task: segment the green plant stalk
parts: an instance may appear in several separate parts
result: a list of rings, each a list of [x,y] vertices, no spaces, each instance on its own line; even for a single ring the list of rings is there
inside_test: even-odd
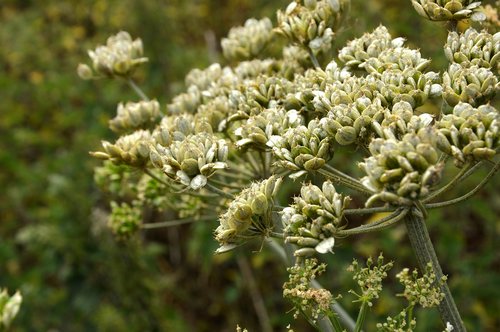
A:
[[[368,305],[368,301],[362,301],[362,303],[358,316],[354,332],[361,332],[364,324],[369,307]]]
[[[416,257],[420,271],[425,271],[427,264],[431,262],[436,278],[436,285],[444,277],[443,273],[437,257],[426,226],[425,224],[425,220],[417,211],[413,211],[405,217],[405,223],[412,248]],[[441,292],[445,295],[438,308],[443,324],[449,323],[453,325],[455,332],[465,332],[466,330],[456,305],[454,301],[447,283],[445,282],[440,286]]]

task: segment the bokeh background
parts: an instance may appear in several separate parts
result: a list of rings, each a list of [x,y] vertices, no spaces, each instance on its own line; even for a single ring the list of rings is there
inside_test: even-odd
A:
[[[246,18],[269,16],[275,21],[275,10],[286,6],[289,1],[243,0],[1,0],[0,9],[0,287],[21,291],[25,299],[11,331],[234,331],[237,323],[253,331],[261,331],[261,324],[252,302],[251,293],[257,291],[262,298],[273,330],[280,331],[293,321],[290,304],[282,300],[281,286],[286,277],[284,264],[265,247],[258,253],[261,244],[247,246],[229,255],[213,256],[217,243],[211,238],[215,223],[201,223],[148,233],[131,242],[117,242],[103,224],[106,194],[99,191],[93,182],[93,169],[99,163],[88,156],[88,151],[99,149],[100,139],[113,139],[106,122],[114,116],[118,101],[138,100],[126,85],[110,81],[80,81],[76,74],[77,63],[87,61],[86,50],[104,42],[109,35],[124,30],[143,40],[150,62],[137,73],[137,79],[148,95],[156,97],[163,105],[184,88],[183,77],[193,67],[203,68],[215,61],[221,61],[219,41],[233,25],[242,25]],[[497,176],[488,187],[464,205],[430,213],[429,226],[437,251],[450,278],[450,286],[470,331],[500,331],[500,252],[498,242],[500,231],[500,183]],[[383,23],[394,36],[405,36],[411,46],[419,48],[425,57],[432,58],[434,70],[442,70],[446,65],[442,49],[446,34],[444,25],[423,21],[413,11],[409,1],[391,0],[364,1],[353,0],[351,13],[337,39],[337,46]],[[396,261],[393,276],[389,279],[382,298],[372,310],[370,324],[398,311],[401,301],[393,295],[402,291],[394,282],[394,272],[404,266],[416,266],[403,228],[398,227],[384,232],[343,241],[333,257],[328,258],[329,271],[320,281],[333,292],[346,294],[352,283],[345,269],[353,257],[363,260],[382,251],[387,258]],[[440,331],[437,311],[431,310],[417,314],[419,331]],[[341,303],[354,314],[353,298],[346,295]],[[460,188],[462,194],[479,181],[478,175]],[[347,154],[339,153],[339,162],[356,167]],[[310,330],[300,319],[295,325],[298,332]]]

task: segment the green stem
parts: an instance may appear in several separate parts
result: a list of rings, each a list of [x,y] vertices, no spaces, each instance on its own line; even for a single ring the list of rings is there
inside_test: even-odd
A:
[[[241,190],[243,188],[240,186],[234,185],[226,183],[222,181],[217,180],[212,178],[211,178],[208,180],[214,184],[228,188],[233,189]]]
[[[135,82],[133,79],[130,78],[126,80],[128,84],[134,91],[139,97],[145,101],[149,101],[149,99],[146,95]]]
[[[347,209],[343,211],[345,216],[346,215],[359,215],[375,213],[389,212],[393,212],[395,211],[395,207],[376,207],[372,208],[367,208],[351,209]]]
[[[156,175],[148,169],[146,168],[144,168],[144,172],[149,176],[160,183],[170,188],[171,185],[167,182],[163,180]]]
[[[325,164],[325,169],[326,169],[342,178],[346,179],[346,180],[358,185],[362,187],[364,187],[360,181],[344,173],[328,164]]]
[[[429,261],[432,264],[433,270],[436,276],[436,285],[439,285],[439,281],[443,279],[443,273],[427,230],[424,219],[417,211],[410,212],[405,219],[406,226],[411,245],[417,260],[420,270],[424,272]],[[466,330],[459,313],[450,291],[446,282],[440,286],[442,292],[445,296],[438,307],[443,324],[449,323],[453,325],[454,331],[463,332]]]
[[[369,307],[367,301],[363,301],[359,312],[355,327],[354,332],[359,332],[361,331],[364,324]]]
[[[205,221],[217,219],[217,216],[203,216],[205,217],[195,218],[185,218],[181,219],[171,220],[160,222],[150,223],[144,224],[140,227],[143,229],[154,229],[159,228],[176,226],[189,223],[200,221]]]
[[[495,165],[485,178],[472,190],[466,194],[460,197],[450,200],[442,202],[427,204],[424,206],[428,209],[438,208],[446,206],[455,204],[463,201],[469,198],[475,194],[486,185],[489,179],[499,170],[500,166],[500,162],[497,162]]]
[[[319,169],[318,172],[327,178],[337,183],[345,186],[356,191],[369,195],[373,194],[372,193],[372,192],[362,186],[340,177],[339,176],[328,171],[323,169]]]
[[[315,68],[321,68],[319,63],[316,57],[312,51],[308,46],[307,49],[307,50],[310,58]]]
[[[230,199],[234,199],[234,197],[233,195],[222,190],[209,183],[207,183],[205,187],[206,188],[211,191],[219,195]]]
[[[336,236],[346,236],[362,234],[381,230],[389,227],[397,223],[407,215],[409,211],[407,208],[403,210],[397,210],[389,216],[383,218],[372,224],[364,225],[354,228],[345,230],[341,230],[337,232]]]
[[[468,164],[464,166],[456,176],[444,186],[441,188],[432,193],[428,196],[422,201],[424,203],[430,201],[436,197],[449,190],[456,186],[462,177],[472,166],[469,162]]]
[[[344,330],[341,325],[339,320],[335,314],[336,313],[330,312],[328,313],[328,317],[334,328],[335,332],[340,332],[344,331]]]

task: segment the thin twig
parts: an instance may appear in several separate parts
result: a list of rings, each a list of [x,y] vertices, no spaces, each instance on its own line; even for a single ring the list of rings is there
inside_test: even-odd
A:
[[[393,212],[397,209],[393,207],[376,207],[372,208],[367,208],[351,209],[347,209],[343,211],[344,215],[359,215],[375,213],[389,212]]]

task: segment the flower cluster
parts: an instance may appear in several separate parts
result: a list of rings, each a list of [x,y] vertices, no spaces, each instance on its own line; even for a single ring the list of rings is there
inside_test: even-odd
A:
[[[443,99],[452,107],[461,102],[468,103],[475,107],[486,103],[491,100],[500,89],[500,83],[495,75],[491,70],[473,65],[469,67],[464,67],[458,63],[454,63],[449,66],[448,71],[443,74]]]
[[[445,275],[441,280],[436,280],[436,276],[433,271],[432,264],[428,262],[426,269],[422,277],[418,278],[418,271],[414,270],[411,275],[408,268],[403,269],[400,273],[396,275],[399,281],[404,287],[404,291],[401,295],[413,306],[418,304],[424,308],[437,306],[443,299],[445,295],[441,291],[440,286],[444,284],[447,279]]]
[[[0,330],[8,329],[11,323],[16,316],[20,308],[22,301],[22,296],[18,290],[14,295],[10,296],[5,288],[0,291]]]
[[[353,274],[353,280],[356,281],[361,290],[361,294],[357,294],[356,292],[351,290],[351,292],[359,297],[359,301],[366,302],[371,307],[373,304],[371,300],[378,299],[379,295],[382,290],[382,282],[387,276],[387,272],[393,267],[393,263],[391,262],[384,264],[384,258],[382,254],[380,254],[375,265],[371,257],[367,259],[366,267],[361,267],[355,259],[347,270]]]
[[[244,27],[235,27],[230,30],[227,38],[223,38],[221,42],[224,57],[229,60],[244,60],[256,57],[266,46],[272,38],[272,21],[268,18],[261,19],[263,20],[249,19],[245,22]]]
[[[376,58],[385,50],[392,48],[401,46],[405,40],[401,38],[392,39],[392,38],[386,27],[381,25],[370,33],[366,33],[362,36],[358,38],[348,42],[346,46],[339,51],[339,59],[347,66],[355,68],[364,63],[365,60],[369,58]]]
[[[450,155],[455,159],[455,163],[460,166],[469,161],[475,161],[492,158],[500,146],[500,113],[493,106],[487,105],[483,105],[475,109],[471,105],[464,103],[459,103],[454,108],[452,114],[445,115],[437,124],[437,146],[444,152]]]
[[[93,70],[87,65],[81,63],[78,67],[78,73],[81,78],[86,79],[92,79],[94,75],[110,77],[116,76],[123,77],[129,77],[140,64],[149,61],[143,55],[143,45],[141,39],[132,39],[129,33],[122,31],[117,34],[108,38],[106,45],[99,46],[94,50],[90,50],[88,53],[92,61],[92,66]]]
[[[323,254],[332,251],[334,244],[334,237],[338,229],[343,228],[343,212],[350,202],[350,198],[337,193],[333,184],[329,181],[325,181],[321,188],[311,184],[302,186],[300,196],[295,198],[292,206],[285,208],[282,212],[282,221],[286,238],[284,241],[298,245],[299,249],[295,251],[295,255],[300,257],[313,255],[317,252]]]
[[[153,99],[152,101],[128,102],[125,104],[121,103],[118,105],[116,117],[109,121],[109,126],[112,131],[119,133],[124,133],[139,129],[146,129],[156,124],[161,115],[159,102]]]
[[[280,136],[272,136],[267,144],[272,148],[273,153],[278,160],[275,164],[280,167],[294,171],[296,176],[304,175],[306,171],[314,171],[323,167],[327,161],[333,157],[333,144],[332,140],[317,120],[311,120],[307,127],[303,125],[288,129]]]
[[[123,203],[119,204],[115,202],[111,202],[111,213],[108,220],[108,224],[111,229],[115,235],[119,238],[128,238],[137,232],[142,222],[142,211],[139,206],[133,204]]]
[[[412,0],[413,6],[419,15],[432,21],[442,21],[459,20],[469,18],[476,21],[484,20],[485,16],[480,10],[481,1],[467,0]]]
[[[236,146],[240,148],[248,148],[250,147],[257,150],[267,150],[270,148],[266,145],[273,135],[279,135],[287,129],[303,125],[304,121],[303,117],[295,110],[286,111],[284,108],[280,108],[276,108],[268,109],[257,115],[250,117],[241,127],[237,128],[234,132],[238,139]]]
[[[150,131],[146,130],[138,130],[131,134],[122,136],[113,144],[107,141],[103,141],[102,144],[104,151],[91,152],[91,155],[97,158],[105,160],[110,160],[116,164],[122,164],[140,168],[145,166],[149,162],[150,146],[153,142],[153,141]]]
[[[284,35],[293,42],[311,51],[315,54],[328,51],[332,45],[334,31],[340,23],[343,11],[345,11],[348,2],[344,0],[295,0],[289,4],[285,11],[278,11],[277,15],[278,21],[278,31]]]
[[[358,165],[368,175],[360,179],[364,186],[376,193],[367,200],[366,205],[369,206],[379,200],[396,205],[412,205],[414,201],[422,198],[429,194],[431,188],[439,182],[443,166],[438,160],[439,153],[432,139],[436,132],[429,127],[420,129],[417,133],[408,133],[399,140],[393,138],[385,139],[374,139],[370,144],[369,148],[371,155]]]
[[[493,35],[492,35],[484,31],[483,32],[479,32],[473,28],[468,28],[463,34],[459,34],[456,32],[450,32],[447,38],[447,42],[444,47],[445,54],[449,61],[468,66],[470,65],[474,65],[485,68],[490,68],[498,72],[500,64],[500,31]]]
[[[219,139],[212,134],[205,132],[200,133],[188,136],[183,140],[175,140],[166,146],[158,144],[151,150],[151,160],[154,166],[160,169],[169,177],[175,181],[193,190],[198,190],[206,185],[209,177],[217,170],[223,169],[227,168],[228,147],[225,140]]]
[[[219,252],[223,252],[231,249],[235,246],[244,242],[248,239],[253,237],[266,236],[274,227],[272,219],[272,209],[274,205],[274,198],[278,192],[282,179],[275,176],[273,176],[265,180],[254,183],[249,187],[245,189],[231,201],[228,208],[220,217],[220,225],[215,231],[216,239],[220,244]]]
[[[311,288],[310,282],[323,273],[326,269],[326,264],[319,264],[316,259],[305,259],[303,266],[297,265],[287,269],[289,273],[289,281],[285,282],[283,286],[283,294],[284,298],[288,299],[293,303],[296,310],[294,314],[295,319],[299,316],[299,311],[306,311],[310,313],[315,322],[320,316],[325,315],[331,310],[330,308],[333,303],[334,299],[332,295],[328,290]]]
[[[140,207],[134,204],[123,203],[119,204],[115,202],[111,202],[111,215],[109,216],[108,223],[109,226],[115,235],[120,238],[128,238],[134,234],[138,231],[142,223],[142,211]]]

